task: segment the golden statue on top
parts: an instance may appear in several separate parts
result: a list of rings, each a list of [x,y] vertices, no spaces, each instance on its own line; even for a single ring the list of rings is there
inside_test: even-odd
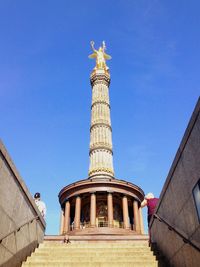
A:
[[[111,56],[105,53],[106,48],[105,41],[102,42],[102,47],[101,45],[97,51],[94,47],[94,41],[90,41],[91,47],[94,53],[90,55],[89,54],[89,58],[96,58],[96,65],[94,69],[102,69],[106,71],[108,71],[109,68],[108,67],[106,64],[106,60],[110,60],[111,58]]]

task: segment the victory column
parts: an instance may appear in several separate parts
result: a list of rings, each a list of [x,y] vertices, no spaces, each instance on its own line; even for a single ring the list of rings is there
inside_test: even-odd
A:
[[[112,132],[110,114],[109,89],[110,81],[110,76],[109,69],[105,61],[112,58],[104,51],[107,49],[104,41],[97,51],[92,40],[91,45],[93,53],[88,57],[96,60],[96,65],[91,72],[90,79],[92,90],[91,120],[90,135],[90,147],[89,152],[90,158],[89,175],[87,179],[83,179],[66,186],[59,192],[59,200],[61,207],[61,221],[60,234],[63,235],[67,233],[71,237],[79,235],[85,236],[94,235],[92,236],[103,234],[102,238],[107,238],[112,235],[112,237],[127,234],[138,234],[140,235],[144,233],[143,220],[140,204],[144,197],[144,192],[138,186],[124,180],[119,180],[114,177],[112,141]]]

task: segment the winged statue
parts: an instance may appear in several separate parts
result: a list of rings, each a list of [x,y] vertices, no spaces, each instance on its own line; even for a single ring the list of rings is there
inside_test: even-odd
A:
[[[101,45],[97,51],[94,47],[94,41],[92,41],[90,42],[91,46],[92,50],[93,50],[93,54],[89,55],[89,58],[93,59],[94,57],[96,60],[96,67],[94,68],[99,69],[103,69],[107,71],[109,69],[107,65],[106,64],[106,60],[110,60],[111,58],[111,56],[105,53],[106,48],[105,41],[102,42],[102,47]]]

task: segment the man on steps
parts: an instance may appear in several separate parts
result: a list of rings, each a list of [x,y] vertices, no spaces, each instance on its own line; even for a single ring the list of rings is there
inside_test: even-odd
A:
[[[46,206],[44,202],[43,201],[42,202],[40,198],[40,194],[38,191],[37,194],[36,192],[34,196],[35,204],[36,204],[44,219],[45,219],[46,213]]]

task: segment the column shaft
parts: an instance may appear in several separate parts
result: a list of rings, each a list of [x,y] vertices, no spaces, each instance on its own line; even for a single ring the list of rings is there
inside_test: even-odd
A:
[[[122,201],[123,213],[123,217],[124,229],[128,229],[129,227],[129,223],[128,208],[128,203],[127,196],[123,196]]]
[[[70,221],[70,202],[68,201],[66,201],[65,206],[64,221],[64,228],[63,232],[66,233],[69,231]]]
[[[60,221],[60,235],[62,235],[64,231],[64,212],[61,208]]]
[[[97,69],[91,73],[90,79],[92,87],[92,96],[91,117],[90,140],[90,153],[89,151],[90,159],[89,176],[93,176],[93,179],[97,175],[105,175],[114,176],[113,162],[112,139],[112,134],[110,114],[109,93],[110,75],[107,71],[103,70],[97,70]]]
[[[90,223],[91,227],[95,227],[96,225],[96,197],[95,193],[91,193],[90,202]]]
[[[80,225],[81,213],[81,200],[80,196],[78,196],[76,197],[75,210],[75,214],[74,225],[74,229],[80,229]]]
[[[144,227],[143,220],[142,209],[140,206],[139,211],[140,225],[140,230],[141,234],[144,234]]]
[[[108,193],[107,198],[108,215],[108,226],[111,227],[113,226],[113,197],[112,193]]]
[[[135,200],[133,202],[133,206],[134,222],[134,230],[138,233],[140,233],[140,224],[139,215],[138,206],[138,202],[139,201]]]

